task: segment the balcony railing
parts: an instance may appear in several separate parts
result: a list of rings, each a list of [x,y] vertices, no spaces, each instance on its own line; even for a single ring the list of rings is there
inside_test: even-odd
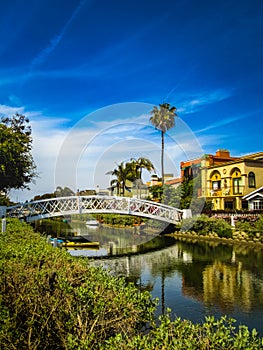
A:
[[[243,196],[244,192],[245,186],[240,186],[236,187],[226,187],[219,189],[216,190],[216,189],[207,188],[206,191],[206,196],[209,197],[219,197],[238,196]]]

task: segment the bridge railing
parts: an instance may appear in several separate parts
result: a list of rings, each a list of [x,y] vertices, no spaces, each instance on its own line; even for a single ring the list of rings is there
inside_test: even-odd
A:
[[[14,216],[19,218],[23,218],[28,221],[38,220],[37,219],[70,214],[93,213],[118,213],[122,214],[142,216],[159,220],[171,223],[175,223],[181,221],[183,211],[160,203],[135,198],[108,196],[98,196],[76,196],[55,198],[40,200],[32,202],[28,202],[7,208],[7,216]]]

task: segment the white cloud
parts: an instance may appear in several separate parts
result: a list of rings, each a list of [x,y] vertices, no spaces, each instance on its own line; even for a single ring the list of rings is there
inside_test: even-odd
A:
[[[40,176],[36,181],[36,185],[31,185],[32,191],[15,191],[11,198],[19,201],[30,199],[38,194],[53,192],[56,186],[68,186],[75,191],[79,188],[93,188],[98,185],[104,188],[108,186],[110,179],[106,172],[113,169],[117,163],[142,156],[150,159],[156,167],[158,175],[160,175],[160,159],[161,141],[160,132],[150,125],[149,115],[142,113],[122,113],[128,118],[124,119],[117,117],[122,114],[118,109],[125,110],[125,104],[116,105],[114,109],[117,113],[111,114],[111,120],[107,119],[109,114],[99,111],[99,117],[94,113],[85,117],[71,128],[67,126],[68,120],[64,118],[48,117],[37,111],[29,111],[24,114],[29,116],[32,127],[33,145],[33,154]],[[167,133],[165,143],[165,172],[173,173],[175,177],[179,175],[179,165],[180,161],[200,156],[202,152],[201,147],[197,139],[185,122],[177,118],[176,127]],[[2,110],[13,113],[12,107],[5,106]],[[149,180],[149,175],[145,172],[143,180]],[[20,112],[25,112],[25,108],[20,107]]]
[[[15,114],[17,113],[21,114],[25,113],[25,111],[24,107],[13,107],[5,105],[0,105],[0,115],[11,117]]]
[[[177,112],[180,113],[186,114],[193,113],[199,110],[207,105],[219,102],[224,100],[227,99],[232,96],[233,92],[232,90],[220,89],[218,89],[214,91],[205,91],[198,93],[192,94],[185,98],[185,96],[181,96],[181,98],[183,101],[178,109]],[[180,99],[180,95],[179,98]]]

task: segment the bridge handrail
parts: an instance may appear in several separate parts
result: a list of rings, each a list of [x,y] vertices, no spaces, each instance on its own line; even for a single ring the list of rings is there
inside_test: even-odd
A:
[[[12,216],[25,217],[31,220],[36,220],[36,218],[43,218],[51,216],[57,216],[65,214],[96,212],[109,212],[134,215],[147,217],[169,222],[176,222],[180,220],[184,211],[164,204],[147,200],[129,197],[111,196],[90,195],[88,196],[78,196],[56,197],[21,203],[7,208],[7,216]]]

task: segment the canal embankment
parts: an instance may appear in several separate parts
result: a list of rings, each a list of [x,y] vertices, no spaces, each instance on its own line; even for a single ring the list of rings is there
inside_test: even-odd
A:
[[[138,289],[133,283],[129,283],[123,278],[117,278],[100,268],[90,266],[88,258],[73,258],[65,249],[55,249],[46,242],[46,237],[37,233],[29,226],[16,220],[9,220],[6,232],[2,233],[0,238],[1,300],[0,344],[2,348],[27,349],[56,349],[150,349],[162,348],[193,349],[222,349],[222,343],[225,349],[262,349],[263,341],[255,331],[249,332],[246,326],[236,325],[234,321],[223,317],[217,320],[213,317],[206,318],[203,323],[196,324],[186,320],[177,319],[172,321],[168,315],[162,316],[158,327],[153,317],[156,304],[149,292]]]

